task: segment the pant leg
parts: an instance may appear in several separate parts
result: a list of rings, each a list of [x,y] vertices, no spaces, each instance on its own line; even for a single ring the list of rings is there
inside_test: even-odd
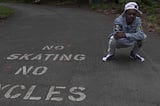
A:
[[[125,48],[133,46],[132,52],[134,53],[132,54],[137,54],[139,51],[142,45],[142,40],[137,41],[133,44],[135,45],[124,45],[126,44],[122,42],[118,42],[114,37],[115,36],[111,36],[109,40],[108,48],[107,52],[109,53],[107,54],[113,54],[114,56],[116,49]]]
[[[107,52],[109,53],[107,54],[111,54],[114,55],[115,54],[116,46],[116,40],[112,35],[109,40],[108,48]]]
[[[142,40],[140,40],[136,42],[135,43],[133,48],[132,51],[133,54],[137,54],[139,51],[142,45]]]

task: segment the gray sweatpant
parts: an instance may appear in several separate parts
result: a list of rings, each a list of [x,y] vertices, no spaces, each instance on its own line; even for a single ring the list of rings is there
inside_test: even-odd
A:
[[[107,49],[109,55],[110,54],[114,55],[115,54],[115,50],[121,48],[133,47],[132,50],[133,54],[134,54],[138,53],[142,45],[142,40],[137,41],[132,44],[134,45],[127,45],[122,43],[124,42],[119,42],[113,37],[115,36],[111,36],[109,40],[108,51]]]

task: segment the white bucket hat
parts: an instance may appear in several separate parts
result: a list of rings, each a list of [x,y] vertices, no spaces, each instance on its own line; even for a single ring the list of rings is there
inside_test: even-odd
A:
[[[137,3],[135,2],[128,2],[125,6],[124,10],[122,14],[123,16],[127,10],[132,9],[136,10],[138,13],[143,14],[139,9],[139,7]]]

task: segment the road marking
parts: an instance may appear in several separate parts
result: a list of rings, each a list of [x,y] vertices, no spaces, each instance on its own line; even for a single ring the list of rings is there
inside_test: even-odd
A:
[[[13,91],[14,90],[17,88],[19,88],[23,90],[25,89],[25,86],[23,85],[16,85],[14,86],[13,86],[6,92],[4,96],[7,98],[14,99],[19,97],[20,95],[21,97],[21,93],[18,93],[14,95],[12,94],[11,96],[11,94]]]
[[[58,102],[63,101],[67,99],[73,102],[80,102],[85,100],[86,99],[85,88],[83,87],[79,87],[73,86],[75,87],[68,88],[64,86],[53,86],[53,85],[49,87],[48,92],[49,93],[44,93],[47,91],[43,91],[41,90],[45,90],[47,89],[42,89],[40,86],[36,85],[32,85],[28,88],[24,85],[16,84],[18,85],[7,84],[2,87],[2,84],[0,84],[1,89],[0,92],[6,99],[18,99],[18,98],[20,99],[32,101],[38,101],[42,100],[49,101],[56,101]],[[67,95],[69,96],[67,96],[61,93],[69,94]],[[36,96],[33,96],[33,94],[36,94]]]
[[[48,69],[48,67],[42,66],[37,67],[33,66],[28,66],[30,67],[24,66],[23,66],[19,68],[15,74],[16,75],[20,74],[22,72],[23,75],[27,75],[27,74],[31,73],[32,70],[32,74],[38,76],[42,75],[46,73]]]
[[[23,99],[26,100],[41,100],[41,97],[34,97],[32,96],[31,98],[31,95],[37,86],[38,85],[32,85],[26,94]]]
[[[1,83],[0,85],[0,91],[1,91],[10,86],[12,85],[8,84],[4,86],[3,87]]]
[[[75,91],[77,90],[84,91],[86,89],[83,87],[72,87],[70,90],[71,93],[77,95],[81,96],[78,98],[76,98],[73,96],[72,95],[68,96],[69,99],[73,101],[81,101],[85,99],[86,97],[86,95],[82,92]]]
[[[47,96],[45,100],[59,101],[62,101],[64,99],[61,97],[52,97],[52,95],[59,95],[60,93],[60,91],[57,91],[55,90],[56,88],[59,89],[57,88],[62,89],[66,89],[66,87],[59,87],[51,86]]]
[[[56,46],[52,45],[50,46],[47,45],[41,49],[44,50],[49,50],[47,51],[54,50],[59,51],[64,50],[65,47],[62,45],[58,45]]]
[[[37,54],[32,54],[34,53],[26,54],[15,53],[10,55],[5,59],[10,60],[16,60],[31,61],[35,60],[38,61],[49,61],[47,60],[56,61],[72,61],[70,60],[79,61],[84,61],[86,59],[86,55],[84,54],[41,54],[43,53]]]
[[[85,88],[83,87],[79,87],[73,86],[75,87],[68,88],[64,86],[50,86],[50,87],[47,94],[41,94],[44,93],[42,90],[40,94],[39,89],[43,89],[37,85],[31,85],[29,89],[24,85],[18,85],[20,84],[14,85],[10,84],[4,85],[0,84],[0,92],[4,93],[4,97],[8,99],[15,99],[20,98],[24,100],[41,101],[39,100],[51,101],[55,101],[59,102],[65,100],[63,99],[67,99],[73,102],[78,102],[82,101],[86,99]],[[31,53],[14,53],[5,58],[8,60],[31,61],[62,61],[60,62],[67,61],[83,61],[86,59],[86,55],[85,54],[65,53],[52,53],[54,54],[42,53],[37,54]],[[21,66],[15,73],[15,75],[21,74],[24,75],[30,75],[30,73],[36,76],[44,75],[48,70],[48,67],[44,66],[29,66],[23,65],[25,66]],[[62,45],[55,46],[53,45],[49,46],[47,45],[42,48],[43,51],[53,51],[51,50],[57,51],[61,51],[65,49],[66,48]],[[68,96],[64,95],[67,97],[62,96],[63,93],[68,94]],[[36,94],[36,96],[32,95],[35,94]]]

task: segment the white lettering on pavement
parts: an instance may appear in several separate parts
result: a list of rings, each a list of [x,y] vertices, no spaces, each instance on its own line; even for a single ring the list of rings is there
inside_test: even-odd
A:
[[[41,61],[39,60],[44,61],[49,61],[47,60],[56,61],[72,61],[70,60],[78,61],[82,61],[86,59],[86,55],[82,54],[41,54],[43,53],[39,54],[32,54],[34,53],[28,54],[22,54],[17,53],[9,55],[6,59],[9,60],[18,60],[29,61],[33,60],[32,61],[34,60]]]
[[[52,97],[52,95],[59,95],[60,93],[60,91],[55,91],[55,89],[65,89],[67,87],[61,87],[57,86],[59,87],[52,86],[51,87],[47,96],[45,100],[59,101],[62,101],[64,99],[61,97]]]
[[[4,96],[7,98],[14,99],[14,98],[18,98],[21,94],[22,93],[18,93],[14,95],[11,95],[11,94],[13,91],[14,90],[17,88],[19,88],[23,90],[25,89],[25,86],[23,85],[17,85],[13,86],[6,92]]]
[[[26,94],[23,99],[26,100],[41,100],[41,97],[34,97],[32,96],[31,98],[31,95],[37,86],[38,85],[32,85]]]
[[[26,67],[28,66],[22,66],[22,68],[21,66],[15,74],[16,75],[20,74],[21,73],[24,75],[26,75],[32,71],[32,74],[35,75],[39,76],[45,74],[47,72],[48,68],[44,66],[35,67],[33,66]]]
[[[0,85],[0,91],[1,91],[10,86],[12,85],[8,84],[4,86],[3,87],[1,83]]]
[[[41,91],[41,93],[38,91],[42,88],[37,85],[32,85],[28,88],[24,85],[17,84],[17,85],[8,84],[4,85],[0,84],[0,93],[2,92],[5,98],[9,99],[13,99],[20,98],[24,100],[28,100],[37,101],[41,100],[50,101],[55,101],[59,102],[65,100],[63,99],[67,99],[74,102],[78,102],[82,101],[86,99],[85,88],[83,87],[79,87],[73,86],[75,87],[68,88],[64,86],[50,86],[50,87],[47,92],[47,94],[40,95],[40,94],[45,92]],[[61,45],[46,45],[41,49],[43,53],[14,53],[6,57],[6,59],[11,61],[15,60],[24,61],[41,61],[45,62],[47,61],[51,62],[58,61],[62,62],[76,61],[80,62],[85,60],[86,59],[86,55],[79,52],[77,53],[62,53],[63,50],[67,50],[65,48],[65,46]],[[48,71],[48,67],[44,66],[32,66],[34,65],[28,66],[24,65],[19,68],[18,69],[15,73],[15,75],[20,75],[18,74],[27,75],[33,74],[31,75],[39,76],[43,75]],[[44,52],[44,51],[62,51],[58,53],[44,53]],[[67,97],[62,96],[64,92],[62,91],[67,91],[64,93],[69,95],[66,96]],[[69,93],[65,93],[67,92],[69,92]],[[71,46],[66,46],[69,47]]]
[[[85,89],[84,87],[72,87],[70,90],[71,93],[77,95],[79,95],[79,98],[77,98],[71,95],[67,97],[69,98],[69,99],[73,101],[81,101],[85,99],[86,97],[86,96],[82,91],[86,90]],[[79,92],[77,91],[80,90]]]
[[[56,51],[60,50],[59,51],[64,49],[64,46],[60,45],[54,46],[55,45],[48,46],[48,45],[44,47],[43,46],[42,50],[58,50]]]
[[[51,101],[55,101],[59,102],[65,100],[63,99],[67,99],[74,102],[78,102],[82,101],[86,99],[85,88],[83,87],[75,87],[77,86],[69,88],[68,92],[68,97],[63,97],[61,94],[61,92],[65,90],[65,92],[67,87],[63,86],[50,86],[49,90],[48,88],[48,92],[47,94],[45,93],[46,96],[42,95],[41,93],[47,92],[45,91],[41,91],[41,87],[40,89],[38,85],[31,85],[31,88],[30,86],[28,90],[25,85],[17,85],[19,84],[15,85],[7,84],[2,86],[2,84],[0,84],[1,90],[0,88],[0,92],[3,96],[4,95],[5,98],[10,99],[14,99],[19,98],[25,100],[39,101],[40,100]],[[41,92],[40,94],[38,90],[37,89],[38,87]],[[33,96],[33,94],[35,94],[38,96]],[[42,90],[44,90],[43,88]]]

